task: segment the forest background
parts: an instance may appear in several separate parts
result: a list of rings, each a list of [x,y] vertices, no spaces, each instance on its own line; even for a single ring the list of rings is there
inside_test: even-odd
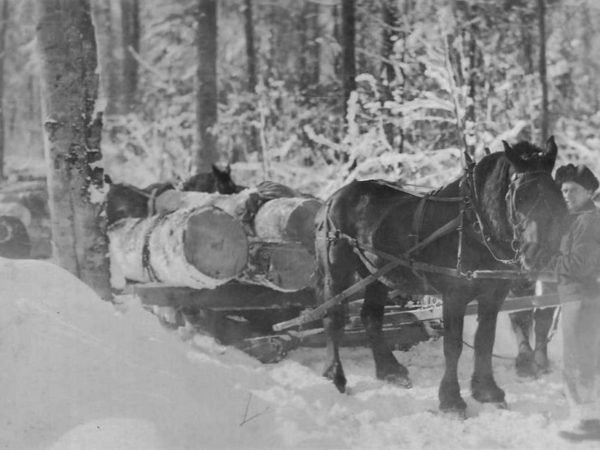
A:
[[[205,147],[199,143],[198,72],[209,63],[199,60],[204,45],[213,38],[216,43],[216,114],[210,128],[214,149],[209,159],[232,163],[234,180],[249,186],[268,178],[323,197],[351,179],[379,177],[433,189],[461,172],[461,151],[466,148],[477,157],[487,147],[497,151],[499,140],[531,140],[541,146],[549,134],[556,136],[562,161],[584,161],[599,172],[600,84],[600,5],[591,0],[463,0],[299,0],[229,0],[217,2],[216,28],[203,27],[199,10],[211,2],[200,0],[107,0],[91,2],[99,57],[101,94],[105,108],[102,147],[105,171],[116,180],[142,185],[157,181],[180,181],[194,173]],[[3,175],[44,172],[39,79],[39,60],[35,47],[35,17],[33,0],[3,0],[1,114]]]

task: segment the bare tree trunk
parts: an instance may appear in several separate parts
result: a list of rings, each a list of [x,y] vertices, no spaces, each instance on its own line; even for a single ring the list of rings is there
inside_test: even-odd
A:
[[[112,298],[109,269],[108,248],[104,222],[99,219],[102,196],[100,190],[103,186],[103,170],[98,166],[101,155],[100,149],[101,113],[95,110],[98,91],[97,58],[95,37],[88,0],[37,0],[38,13],[37,42],[41,65],[43,125],[45,133],[45,151],[48,168],[47,178],[55,259],[59,264],[96,290],[101,297],[108,300]]]
[[[256,64],[257,60],[254,39],[254,26],[253,15],[252,0],[245,0],[245,9],[244,13],[245,17],[245,26],[246,48],[248,75],[248,91],[253,94],[256,93],[257,77],[257,73]],[[250,133],[248,147],[248,152],[253,153],[259,151],[259,136],[258,131],[255,126],[250,125]]]
[[[216,141],[210,130],[217,120],[217,0],[198,0],[198,17],[197,40],[198,59],[197,66],[197,96],[196,101],[198,125],[198,146],[196,158],[196,168],[197,172],[209,171],[212,164],[218,160],[218,152],[216,146]]]
[[[100,96],[107,100],[106,114],[111,114],[119,111],[125,101],[121,102],[120,90],[121,84],[120,75],[118,71],[121,66],[117,61],[120,62],[115,53],[118,47],[118,42],[119,30],[115,29],[113,19],[115,15],[115,2],[111,0],[107,0],[103,2],[92,2],[94,22],[97,30],[99,64],[100,66]]]
[[[479,83],[481,68],[481,59],[479,55],[477,44],[477,27],[472,20],[476,17],[476,12],[472,11],[473,6],[467,6],[466,18],[469,22],[466,35],[467,39],[467,51],[469,67],[468,80],[468,98],[465,116],[465,139],[467,152],[474,157],[477,137],[476,135],[477,113],[476,105],[477,97],[477,87]]]
[[[335,42],[335,25],[336,21],[334,12],[335,6],[323,4],[318,4],[318,16],[317,20],[318,24],[318,34],[320,39],[318,46],[318,61],[317,65],[318,79],[318,83],[325,85],[332,84],[336,79],[335,63],[336,61],[336,52],[334,48]]]
[[[8,24],[8,19],[9,13],[8,6],[8,0],[3,0],[2,5],[0,21],[1,21],[0,38],[0,181],[4,180],[5,172],[5,125],[4,102],[4,64],[6,53],[6,31]]]
[[[299,45],[299,56],[297,60],[297,67],[299,78],[300,88],[304,90],[308,88],[317,81],[318,73],[317,65],[318,61],[318,53],[315,51],[316,47],[316,34],[318,10],[318,5],[311,2],[306,2],[300,12],[299,31],[300,42]]]
[[[122,14],[122,34],[123,60],[123,90],[122,94],[123,106],[123,111],[131,111],[135,104],[138,81],[138,63],[133,53],[139,53],[140,43],[139,0],[121,0]]]
[[[382,56],[382,67],[381,67],[383,91],[382,98],[382,107],[385,102],[392,99],[392,84],[395,79],[395,70],[392,62],[394,43],[393,39],[395,32],[397,17],[397,9],[395,3],[387,0],[382,3],[382,19],[383,23],[381,52]],[[389,144],[393,146],[395,133],[393,124],[388,122],[383,124],[384,133]]]
[[[248,90],[251,92],[255,92],[257,81],[256,58],[256,53],[254,43],[254,30],[253,15],[252,0],[245,0],[245,9],[244,13],[245,17],[245,26],[246,48],[248,75]]]
[[[342,73],[343,95],[343,108],[344,118],[347,114],[347,103],[350,97],[351,92],[355,90],[356,84],[355,78],[356,78],[355,37],[355,0],[342,0],[341,4],[342,8],[341,14],[342,54]]]
[[[545,143],[548,138],[549,119],[548,102],[548,92],[546,68],[546,44],[545,21],[545,12],[546,8],[545,4],[545,0],[538,0],[538,22],[540,41],[539,66],[539,73],[542,92],[541,121],[540,125],[541,141]]]

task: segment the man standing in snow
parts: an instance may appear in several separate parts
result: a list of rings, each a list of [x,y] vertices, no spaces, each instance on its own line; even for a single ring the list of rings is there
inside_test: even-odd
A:
[[[549,267],[556,275],[562,311],[564,381],[572,419],[576,422],[573,427],[560,433],[562,437],[571,440],[600,440],[600,403],[599,399],[600,379],[600,287],[597,280],[600,273],[600,213],[596,208],[592,200],[593,194],[599,186],[599,181],[589,168],[583,165],[577,166],[569,164],[559,168],[556,173],[556,180],[560,187],[570,213],[568,227],[561,241],[560,252],[552,258]]]

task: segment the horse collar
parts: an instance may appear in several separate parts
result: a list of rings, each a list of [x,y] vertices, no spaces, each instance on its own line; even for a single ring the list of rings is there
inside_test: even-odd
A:
[[[462,185],[463,195],[467,207],[463,213],[462,209],[460,214],[464,214],[470,211],[472,212],[471,225],[474,232],[479,236],[481,241],[495,260],[504,264],[513,265],[518,262],[518,249],[515,251],[514,240],[514,235],[509,247],[513,252],[513,256],[507,258],[499,255],[506,252],[499,240],[489,233],[483,219],[479,206],[480,203],[475,185],[475,165],[468,165],[465,170]],[[511,183],[509,187],[509,193],[514,182],[511,178]],[[518,176],[515,181],[520,178]]]

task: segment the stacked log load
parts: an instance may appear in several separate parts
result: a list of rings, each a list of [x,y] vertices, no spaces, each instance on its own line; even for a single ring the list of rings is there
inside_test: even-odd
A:
[[[109,228],[112,264],[117,263],[126,278],[138,282],[158,282],[169,285],[211,289],[233,279],[245,283],[262,285],[283,292],[296,291],[310,286],[315,266],[314,251],[314,219],[322,203],[314,198],[301,196],[288,188],[273,191],[274,182],[230,195],[169,190],[154,199],[155,215],[139,219],[129,218],[118,221]]]

